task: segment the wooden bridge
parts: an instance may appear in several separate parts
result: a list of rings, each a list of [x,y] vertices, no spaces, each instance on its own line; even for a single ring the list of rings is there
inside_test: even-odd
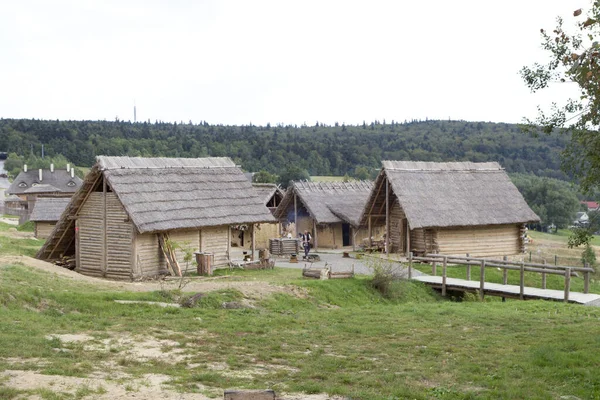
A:
[[[477,258],[448,256],[437,254],[429,254],[423,257],[417,257],[410,253],[408,260],[408,278],[419,281],[441,291],[443,297],[450,291],[456,291],[478,293],[482,300],[486,294],[506,298],[556,300],[596,306],[600,306],[600,295],[589,293],[590,274],[595,270],[586,266],[582,267],[576,267],[508,261],[504,258],[503,260],[489,260]],[[447,268],[448,264],[458,264],[467,266],[466,279],[447,278]],[[564,276],[564,290],[546,289],[546,275],[559,275]],[[485,281],[485,268],[499,268],[503,270],[503,283],[493,283]],[[432,275],[411,276],[414,262],[421,262],[432,263]],[[528,287],[524,285],[525,278],[525,272],[532,272],[541,274],[541,288]],[[584,279],[584,292],[570,292],[571,276],[582,272]],[[508,270],[520,271],[520,285],[508,285]],[[479,268],[479,280],[471,280],[471,269],[474,266]],[[437,277],[437,267],[440,263],[442,268],[442,275]]]

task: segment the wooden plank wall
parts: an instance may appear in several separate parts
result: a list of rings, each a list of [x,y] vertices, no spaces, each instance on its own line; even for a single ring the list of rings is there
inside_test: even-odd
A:
[[[437,241],[439,248],[439,253],[450,255],[462,255],[469,254],[474,257],[484,257],[510,255],[519,254],[521,245],[520,234],[520,225],[489,225],[485,226],[458,228],[439,229],[437,232]]]
[[[189,249],[193,252],[200,250],[200,231],[196,229],[194,230],[187,230],[169,231],[169,237],[172,242],[182,247],[183,248],[176,249],[176,257],[182,271],[186,270],[185,253],[186,249]],[[187,266],[188,271],[196,270],[196,265],[195,256],[192,255],[192,259]]]
[[[76,268],[77,272],[87,275],[102,277],[104,260],[103,251],[103,239],[104,232],[102,192],[92,192],[85,203],[81,208],[78,215],[79,254],[79,262]]]
[[[56,222],[35,222],[35,237],[39,239],[47,239],[54,228],[56,224]]]
[[[432,253],[438,251],[436,243],[435,234],[432,229],[417,228],[419,229],[412,229],[411,232],[411,240],[410,238],[411,251],[416,254],[423,255],[428,253]]]
[[[154,233],[135,234],[135,261],[136,259],[135,273],[136,277],[144,277],[155,276],[163,273],[167,273],[166,263],[159,247],[157,235]]]
[[[132,263],[133,227],[124,208],[114,192],[108,192],[106,195],[106,204],[107,210],[106,219],[106,249],[107,253],[106,258],[106,277],[112,279],[131,280],[134,276],[134,267]]]
[[[201,251],[206,252],[213,253],[214,257],[214,265],[219,266],[228,264],[229,260],[228,249],[228,239],[229,226],[219,226],[217,227],[213,227],[203,228],[201,231],[201,246],[200,244]]]
[[[318,244],[319,248],[341,248],[343,243],[342,230],[342,224],[340,223],[330,224],[317,224],[317,234]],[[313,238],[313,245],[314,243],[314,236],[312,226],[309,230]],[[303,233],[304,229],[300,232]]]
[[[391,245],[390,252],[397,253],[403,252],[405,248],[406,235],[403,231],[403,221],[405,218],[405,214],[400,205],[396,197],[392,197],[394,199],[390,208],[390,243]]]

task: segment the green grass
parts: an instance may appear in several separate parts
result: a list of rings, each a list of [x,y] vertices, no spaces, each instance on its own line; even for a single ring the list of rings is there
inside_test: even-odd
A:
[[[555,233],[549,233],[539,232],[531,230],[527,233],[534,239],[542,239],[556,241],[563,243],[566,245],[569,237],[571,233],[571,231],[567,229],[560,229]],[[600,246],[600,236],[594,236],[590,243],[595,246]]]
[[[43,241],[36,239],[26,239],[14,238],[0,235],[0,255],[24,255],[34,257],[37,252],[43,243]]]
[[[147,373],[159,373],[171,376],[171,386],[182,392],[199,392],[198,383],[215,388],[235,387],[256,388],[270,387],[279,392],[327,393],[355,399],[555,399],[570,395],[583,399],[598,398],[600,394],[600,358],[598,354],[600,309],[540,301],[513,302],[452,302],[441,299],[424,286],[414,282],[401,282],[398,296],[392,300],[383,298],[371,288],[368,278],[324,281],[298,279],[300,270],[277,269],[270,271],[231,271],[240,280],[260,280],[298,286],[308,295],[305,299],[282,293],[256,303],[256,308],[224,309],[219,306],[224,301],[241,300],[241,293],[233,289],[208,293],[196,308],[167,309],[146,305],[115,305],[114,299],[165,301],[161,292],[115,292],[30,269],[20,265],[0,267],[0,370],[15,369],[6,358],[39,359],[47,362],[41,366],[32,361],[22,366],[46,374],[85,377],[107,362],[113,362],[122,371],[135,377]],[[86,348],[80,343],[64,343],[57,339],[47,340],[47,334],[84,333],[93,337],[93,343],[119,335],[135,335],[173,340],[189,359],[182,362],[168,363],[158,360],[139,362],[125,355],[126,348],[115,347],[105,351]],[[5,386],[0,382],[0,396],[14,399],[20,392]],[[210,368],[213,364],[225,365],[226,370]]]

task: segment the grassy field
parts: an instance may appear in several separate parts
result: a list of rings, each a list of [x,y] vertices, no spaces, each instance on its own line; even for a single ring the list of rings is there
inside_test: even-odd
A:
[[[145,394],[152,376],[159,374],[165,379],[162,391],[176,393],[171,399],[191,392],[222,399],[222,388],[273,388],[279,393],[325,393],[353,399],[600,399],[600,332],[600,308],[539,301],[448,301],[416,282],[395,282],[392,298],[385,298],[371,287],[369,277],[329,281],[301,280],[299,270],[278,268],[266,271],[221,270],[216,279],[228,283],[228,288],[206,292],[194,308],[164,308],[147,304],[116,304],[115,300],[172,302],[195,293],[164,289],[140,292],[62,277],[18,264],[0,265],[0,372],[0,390],[0,399],[42,398],[55,399],[111,398],[113,385],[123,387],[131,398],[151,398]],[[284,291],[270,295],[250,297],[242,293],[243,286],[258,283],[280,287]],[[26,385],[28,376],[39,382],[48,376],[53,383],[41,389]],[[71,382],[69,388],[59,382]]]

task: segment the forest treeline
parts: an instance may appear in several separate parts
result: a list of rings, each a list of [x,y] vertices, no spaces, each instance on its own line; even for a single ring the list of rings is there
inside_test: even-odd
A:
[[[41,154],[43,144],[45,156],[53,157],[60,155],[80,166],[92,166],[96,155],[185,157],[228,156],[248,171],[265,171],[279,175],[291,166],[305,170],[311,175],[347,175],[363,179],[372,178],[381,165],[381,160],[454,161],[498,161],[508,172],[534,174],[538,176],[567,179],[560,169],[560,154],[569,138],[560,135],[533,137],[514,124],[456,121],[371,122],[356,126],[337,124],[331,126],[318,123],[313,125],[241,126],[212,125],[205,122],[198,124],[133,122],[123,121],[58,121],[19,119],[0,119],[0,150],[25,156]]]

